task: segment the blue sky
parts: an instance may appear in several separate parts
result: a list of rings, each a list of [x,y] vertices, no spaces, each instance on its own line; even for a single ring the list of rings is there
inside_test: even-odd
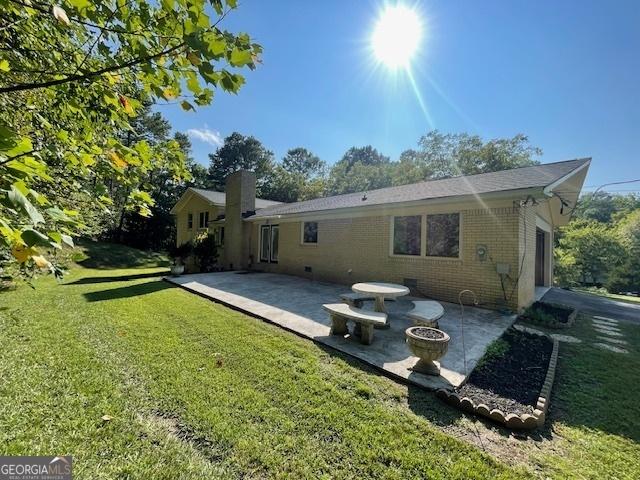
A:
[[[279,1],[242,0],[240,7],[225,19],[225,29],[247,32],[264,47],[263,63],[255,72],[246,72],[247,83],[237,96],[218,92],[212,105],[192,113],[170,104],[158,107],[178,131],[191,130],[195,159],[207,165],[207,153],[215,151],[215,136],[223,137],[235,131],[256,136],[280,159],[287,149],[302,145],[332,164],[350,147],[370,144],[394,160],[406,149],[414,147],[420,136],[433,128],[446,132],[476,133],[487,139],[523,133],[545,152],[541,160],[547,162],[586,156],[594,157],[586,186],[640,177],[640,3],[636,1],[527,1],[523,0],[407,1],[419,11],[424,23],[424,38],[412,67],[416,90],[405,74],[395,76],[374,62],[368,41],[383,2],[369,0]],[[640,183],[616,188],[640,190]],[[419,90],[427,114],[415,95]]]

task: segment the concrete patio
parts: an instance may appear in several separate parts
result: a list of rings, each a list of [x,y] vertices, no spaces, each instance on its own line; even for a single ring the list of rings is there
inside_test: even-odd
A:
[[[411,297],[401,297],[397,302],[386,302],[391,328],[387,330],[376,330],[373,344],[368,346],[360,344],[357,338],[330,335],[330,318],[322,308],[322,304],[339,302],[339,294],[349,291],[349,286],[313,281],[293,276],[265,273],[221,272],[167,277],[166,280],[212,300],[276,324],[297,334],[351,355],[402,380],[430,389],[460,385],[492,341],[499,337],[515,320],[515,316],[506,316],[494,311],[477,308],[465,307],[464,316],[464,327],[466,351],[466,370],[463,353],[460,315],[460,305],[441,302],[446,313],[439,321],[440,328],[449,334],[451,338],[448,352],[441,362],[441,377],[419,374],[410,370],[418,359],[411,354],[405,343],[404,330],[413,324],[404,314],[412,308]],[[366,302],[364,308],[373,310],[373,302]]]

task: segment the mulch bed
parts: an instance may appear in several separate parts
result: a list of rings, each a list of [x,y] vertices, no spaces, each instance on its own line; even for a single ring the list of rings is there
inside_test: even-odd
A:
[[[473,371],[466,384],[455,391],[461,398],[467,396],[477,404],[485,404],[491,410],[496,408],[505,413],[526,414],[532,414],[545,379],[553,347],[552,341],[546,337],[518,331],[512,328],[505,332],[501,338],[507,343],[508,348],[503,355],[490,358],[483,364],[479,366]]]

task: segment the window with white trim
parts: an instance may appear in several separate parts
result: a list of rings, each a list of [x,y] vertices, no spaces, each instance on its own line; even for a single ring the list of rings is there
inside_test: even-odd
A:
[[[421,242],[422,216],[403,216],[393,217],[393,254],[398,255],[410,255],[417,256],[421,255]]]
[[[426,256],[443,257],[455,258],[459,257],[459,249],[460,217],[459,213],[451,213],[449,214],[431,214],[427,215],[427,233]]]
[[[192,213],[188,213],[187,218],[188,229],[192,229],[193,227],[193,215]]]
[[[207,228],[209,221],[209,213],[210,212],[206,211],[204,212],[200,212],[199,215],[199,228]]]
[[[302,233],[302,244],[318,244],[318,222],[303,222]]]

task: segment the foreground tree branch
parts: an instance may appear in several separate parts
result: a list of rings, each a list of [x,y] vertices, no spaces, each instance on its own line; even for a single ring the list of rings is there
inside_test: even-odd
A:
[[[90,79],[99,76],[103,74],[117,71],[135,66],[170,54],[185,46],[184,41],[182,43],[152,55],[132,60],[123,64],[107,67],[95,71],[82,74],[71,75],[67,77],[60,79],[24,84],[19,84],[7,87],[0,87],[0,93],[4,93],[22,91],[50,87],[76,81],[80,81]]]

